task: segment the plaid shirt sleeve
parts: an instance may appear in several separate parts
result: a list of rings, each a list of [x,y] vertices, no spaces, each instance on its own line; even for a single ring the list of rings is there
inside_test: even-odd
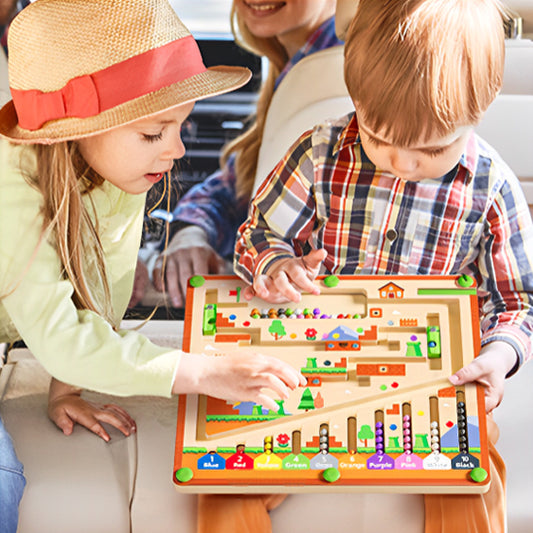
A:
[[[498,340],[506,341],[514,347],[518,355],[520,364],[531,357],[531,336],[533,332],[533,228],[528,207],[517,179],[502,179],[493,200],[489,205],[486,220],[487,230],[482,241],[478,264],[481,280],[479,294],[482,299],[481,314],[482,345]]]
[[[313,184],[308,177],[313,175],[314,164],[311,154],[311,132],[305,132],[262,184],[250,206],[248,218],[239,230],[235,252],[234,263],[235,272],[251,284],[253,278],[268,271],[274,262],[284,258],[303,255],[305,246],[312,234],[316,218],[315,199],[313,195]]]
[[[181,225],[186,224],[199,226],[206,232],[210,245],[223,257],[232,257],[235,244],[235,235],[240,224],[245,220],[247,211],[247,200],[236,200],[236,177],[234,167],[234,159],[230,159],[224,168],[214,173],[205,180],[191,188],[187,193],[178,203],[173,213],[173,222],[177,222]]]

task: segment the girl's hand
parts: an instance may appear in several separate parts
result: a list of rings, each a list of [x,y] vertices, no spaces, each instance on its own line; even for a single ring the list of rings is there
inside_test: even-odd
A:
[[[157,259],[153,272],[153,280],[155,288],[161,292],[165,289],[169,296],[173,307],[183,307],[185,303],[188,281],[191,276],[209,274],[222,274],[227,272],[226,263],[209,244],[205,231],[200,227],[192,225],[184,228],[176,233],[167,247]],[[162,263],[166,255],[165,281],[162,277]]]
[[[450,377],[450,382],[454,385],[462,385],[468,383],[477,382],[485,387],[485,402],[486,412],[489,413],[501,403],[503,397],[505,377],[514,366],[516,364],[517,356],[515,351],[511,345],[502,341],[495,341],[484,346],[477,358]]]
[[[306,384],[306,380],[299,371],[287,363],[274,357],[249,352],[217,356],[208,356],[197,354],[183,354],[177,373],[173,389],[174,394],[199,393],[230,401],[252,401],[277,413],[279,406],[271,396],[267,394],[266,389],[281,399],[287,399],[291,390]]]
[[[114,404],[101,405],[86,401],[80,397],[81,390],[75,388],[53,379],[50,387],[48,407],[48,416],[66,435],[70,435],[76,423],[85,427],[109,443],[111,438],[102,425],[102,422],[110,424],[127,436],[136,431],[135,422],[125,410]]]
[[[266,274],[258,276],[254,279],[253,287],[245,289],[243,293],[244,297],[249,300],[255,295],[270,303],[283,303],[288,301],[299,302],[301,298],[301,292],[305,291],[316,295],[320,294],[320,290],[313,282],[320,270],[320,266],[327,255],[326,249],[312,250],[308,255],[297,258],[290,258],[276,261],[272,267]]]

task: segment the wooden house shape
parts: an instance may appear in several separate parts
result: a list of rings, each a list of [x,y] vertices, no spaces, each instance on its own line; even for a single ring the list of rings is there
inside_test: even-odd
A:
[[[395,298],[403,298],[404,293],[404,289],[403,289],[394,283],[390,282],[384,286],[379,289],[379,294],[380,298],[390,299]]]
[[[362,348],[359,339],[359,334],[351,329],[343,325],[341,325],[330,332],[325,339],[326,345],[325,347],[326,351],[335,350],[354,351],[358,351]]]

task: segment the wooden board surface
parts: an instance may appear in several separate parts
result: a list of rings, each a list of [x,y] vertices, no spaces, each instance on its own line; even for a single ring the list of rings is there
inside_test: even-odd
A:
[[[488,490],[491,478],[472,480],[489,472],[483,389],[472,385],[454,388],[446,378],[472,360],[479,350],[478,302],[472,279],[453,276],[384,277],[342,276],[316,279],[321,296],[304,294],[299,304],[272,305],[255,298],[248,302],[240,295],[245,283],[232,276],[207,276],[188,289],[183,350],[220,357],[231,351],[246,350],[277,356],[300,370],[307,379],[307,386],[298,389],[273,412],[247,401],[233,403],[203,396],[180,397],[177,421],[174,479],[177,489],[188,492],[263,492],[376,491],[431,493],[480,493]]]

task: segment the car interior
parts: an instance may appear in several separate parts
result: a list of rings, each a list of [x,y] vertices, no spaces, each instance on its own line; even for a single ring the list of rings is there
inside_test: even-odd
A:
[[[108,444],[79,426],[68,438],[47,418],[47,395],[50,376],[25,347],[12,349],[0,369],[0,414],[13,440],[28,481],[21,505],[19,533],[166,533],[170,532],[191,533],[196,530],[196,495],[178,493],[172,481],[178,398],[127,397],[119,399],[88,391],[83,397],[102,403],[120,403],[137,422],[137,432],[127,438],[110,427],[111,440]],[[507,29],[505,84],[476,131],[497,149],[520,179],[532,211],[533,207],[533,0],[506,0],[514,16]],[[293,68],[280,85],[269,108],[255,181],[256,189],[299,134],[318,122],[350,112],[354,107],[347,93],[342,74],[343,50],[341,46],[311,55]],[[179,169],[183,190],[202,180],[217,168],[221,145],[242,132],[253,109],[264,66],[259,58],[239,48],[229,36],[199,32],[197,36],[206,64],[230,63],[248,66],[254,74],[250,83],[236,92],[195,104],[185,139],[187,154]],[[333,531],[349,527],[360,533],[383,533],[391,531],[390,516],[395,516],[395,533],[422,533],[423,500],[418,494],[372,493],[339,493],[309,494],[304,492],[290,495],[271,515],[274,532],[308,533],[318,531]],[[501,432],[498,448],[507,465],[507,533],[530,533],[533,529],[533,483],[531,477],[530,443],[533,439],[533,388],[533,366],[528,364],[507,381],[504,401],[493,413]],[[156,344],[180,347],[183,333],[183,314],[159,315],[148,323],[130,318],[123,323],[126,328],[138,327]],[[336,31],[341,37],[353,13],[355,0],[337,0]],[[146,309],[152,309],[153,297],[146,300]]]

